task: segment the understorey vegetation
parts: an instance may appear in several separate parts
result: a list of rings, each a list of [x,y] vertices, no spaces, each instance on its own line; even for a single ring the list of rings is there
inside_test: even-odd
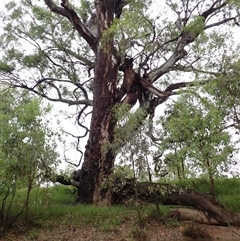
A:
[[[51,109],[49,105],[41,106],[41,98],[33,98],[27,91],[19,91],[15,89],[4,88],[1,85],[0,100],[0,121],[1,125],[0,132],[0,164],[1,168],[0,173],[0,228],[1,236],[8,229],[13,227],[19,218],[24,219],[24,224],[26,228],[31,225],[31,215],[30,206],[33,204],[31,200],[31,193],[34,188],[38,187],[47,181],[47,177],[51,169],[54,169],[59,164],[58,155],[56,151],[56,146],[57,133],[52,130],[49,126],[46,118]]]
[[[28,221],[31,226],[25,227],[26,216],[22,214],[8,231],[5,235],[13,232],[16,236],[23,231],[28,231],[26,235],[29,239],[34,236],[38,240],[37,238],[41,239],[41,233],[37,234],[36,229],[46,230],[46,232],[60,225],[62,228],[67,227],[93,227],[104,233],[107,232],[113,232],[119,228],[123,224],[129,221],[131,230],[135,232],[140,228],[143,230],[146,225],[153,223],[163,224],[170,227],[179,227],[181,221],[177,215],[173,216],[171,211],[174,207],[176,212],[177,207],[164,205],[159,201],[157,209],[155,203],[151,205],[139,202],[136,206],[136,202],[134,199],[126,205],[115,205],[111,207],[106,207],[91,205],[85,205],[76,203],[77,189],[69,186],[55,185],[52,187],[48,187],[34,188],[31,193],[29,204],[29,212]],[[234,178],[226,179],[216,179],[216,186],[217,198],[223,204],[228,206],[233,212],[240,212],[240,206],[238,199],[239,179]],[[192,179],[184,182],[184,185],[194,189],[200,192],[205,192],[208,190],[203,179]],[[22,189],[17,191],[18,201],[13,203],[13,207],[11,213],[14,217],[18,212],[18,203],[24,201],[28,189]],[[187,234],[194,229],[198,222],[192,220],[186,229]],[[177,181],[176,185],[182,185],[182,182]],[[75,223],[77,218],[78,224]]]

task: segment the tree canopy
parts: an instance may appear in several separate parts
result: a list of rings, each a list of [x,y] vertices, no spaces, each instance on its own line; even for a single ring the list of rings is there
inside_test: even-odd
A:
[[[152,1],[130,0],[126,1],[82,0],[77,2],[65,0],[59,2],[50,0],[38,1],[10,1],[1,15],[3,26],[3,32],[1,36],[0,47],[3,52],[0,63],[0,82],[30,91],[51,101],[60,102],[76,107],[76,115],[74,120],[81,129],[80,133],[71,133],[77,140],[76,148],[80,153],[81,170],[76,178],[80,201],[102,204],[112,203],[111,191],[105,184],[113,172],[117,154],[126,151],[126,146],[136,137],[147,128],[146,135],[149,139],[149,144],[155,145],[159,138],[154,130],[155,116],[165,104],[176,100],[177,96],[184,95],[174,107],[166,125],[172,138],[178,138],[180,130],[183,138],[190,137],[184,144],[188,156],[199,162],[201,158],[196,146],[200,137],[195,135],[195,130],[199,133],[211,129],[206,141],[212,143],[212,150],[209,146],[204,152],[217,152],[211,158],[228,158],[231,148],[221,154],[219,148],[228,142],[228,133],[218,133],[219,128],[230,126],[238,129],[239,112],[238,101],[239,59],[239,46],[234,37],[239,27],[239,9],[240,5],[238,0],[180,1],[168,0],[164,1]],[[189,93],[189,98],[199,95],[199,108],[189,101],[184,92]],[[89,138],[85,147],[80,145],[83,137]],[[217,105],[221,105],[221,115],[219,115]],[[178,123],[182,129],[174,126],[174,122]],[[190,139],[196,144],[189,146]],[[86,121],[91,114],[91,123]]]

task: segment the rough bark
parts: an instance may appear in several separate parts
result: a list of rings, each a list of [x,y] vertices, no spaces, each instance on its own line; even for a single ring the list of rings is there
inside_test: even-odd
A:
[[[111,174],[114,164],[115,155],[109,146],[113,143],[113,130],[115,121],[112,113],[112,109],[115,103],[115,96],[117,76],[117,69],[120,62],[117,56],[112,37],[110,35],[107,40],[99,41],[96,55],[93,88],[94,86],[93,95],[93,107],[89,138],[86,147],[82,168],[81,181],[82,185],[79,189],[79,200],[83,202],[107,205],[111,203],[111,194],[110,190],[103,189],[102,185],[103,185],[105,179]],[[99,33],[102,33],[106,27],[110,26],[113,20],[114,8],[113,4],[100,1],[95,1],[96,5],[96,11]]]
[[[101,192],[101,185],[104,180],[111,172],[114,164],[115,154],[111,151],[110,146],[113,141],[113,137],[114,119],[111,112],[114,104],[113,99],[115,86],[116,84],[116,70],[117,66],[113,61],[112,56],[104,52],[104,50],[100,50],[97,54],[95,69],[94,88],[93,110],[90,128],[91,131],[89,137],[86,147],[84,158],[84,162],[82,166],[82,177],[81,175],[82,188],[79,192],[79,197],[81,201],[86,202],[100,203],[108,200],[107,193]]]

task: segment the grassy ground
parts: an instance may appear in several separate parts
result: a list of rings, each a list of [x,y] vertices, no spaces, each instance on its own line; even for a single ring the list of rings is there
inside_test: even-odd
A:
[[[30,229],[29,235],[27,240],[38,240],[39,233],[35,230],[50,230],[60,226],[61,229],[78,226],[88,228],[90,227],[99,231],[106,232],[116,232],[120,227],[129,223],[132,227],[128,227],[132,236],[139,235],[147,223],[151,223],[152,220],[158,220],[168,213],[169,207],[160,205],[160,213],[158,213],[154,205],[133,207],[129,206],[128,207],[122,206],[102,207],[90,205],[75,204],[76,191],[73,187],[60,186],[57,185],[49,188],[40,188],[32,190],[30,202],[30,207],[28,221],[28,226]],[[216,181],[216,189],[219,200],[236,212],[240,212],[240,193],[239,191],[240,179],[221,179]],[[205,181],[200,179],[193,179],[180,182],[177,184],[187,186],[201,192],[208,192],[208,187]],[[14,232],[24,231],[25,219],[26,218],[23,214],[18,220],[14,227]],[[18,192],[18,204],[24,194],[25,194],[25,189]],[[170,226],[179,226],[179,223],[173,221],[173,222],[166,223]],[[12,241],[16,239],[8,239]],[[15,210],[13,205],[13,212]]]
[[[47,228],[51,228],[57,225],[75,225],[77,223],[82,226],[91,226],[103,231],[110,231],[115,229],[120,225],[130,219],[139,220],[139,222],[146,220],[148,218],[158,218],[156,211],[156,207],[152,206],[153,205],[136,207],[130,206],[116,206],[106,207],[90,205],[77,204],[75,203],[76,197],[76,191],[74,188],[60,185],[48,188],[38,188],[32,190],[29,208],[29,223],[31,227]],[[168,213],[169,207],[160,206],[160,210],[161,216]],[[25,221],[25,216],[21,215],[15,227],[23,225]],[[25,190],[21,190],[18,194],[17,200],[18,204],[25,193]],[[12,215],[15,215],[14,211],[19,211],[12,206],[13,211]]]

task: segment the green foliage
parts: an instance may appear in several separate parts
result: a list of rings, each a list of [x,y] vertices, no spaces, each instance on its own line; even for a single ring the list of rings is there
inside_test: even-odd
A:
[[[186,26],[184,30],[193,34],[196,35],[203,32],[205,23],[205,21],[204,17],[200,16],[197,16],[193,21]]]
[[[14,89],[7,89],[5,90],[1,88],[0,99],[0,121],[1,125],[0,134],[0,164],[2,168],[0,172],[0,197],[1,207],[0,211],[1,217],[2,231],[3,231],[12,225],[21,213],[25,213],[27,223],[29,203],[29,196],[33,187],[45,181],[45,177],[50,175],[51,169],[53,167],[57,164],[56,142],[52,140],[55,134],[47,125],[46,121],[43,121],[42,116],[46,115],[50,108],[40,108],[40,99],[34,99],[25,92],[20,92]],[[27,188],[27,194],[23,200],[18,199],[17,191],[21,188]],[[13,214],[13,208],[14,204],[17,211],[17,213]]]
[[[87,61],[87,64],[91,63],[91,60],[86,59],[86,53],[89,53],[89,49],[82,40],[80,46],[75,44],[79,40],[78,37],[73,34],[74,32],[67,20],[64,20],[44,8],[42,4],[38,3],[32,5],[27,1],[22,1],[20,2],[7,4],[8,14],[0,13],[4,23],[4,31],[1,35],[0,47],[5,53],[1,56],[0,71],[10,72],[19,76],[36,76],[33,78],[29,77],[28,84],[38,76],[43,74],[55,78],[66,78],[66,76],[76,83],[78,74],[78,67],[70,66],[69,60],[73,61],[80,60],[84,62]],[[47,85],[49,90],[53,88],[53,85]],[[60,84],[56,86],[64,90]],[[80,51],[86,52],[79,55]],[[71,94],[65,92],[66,96]],[[52,64],[53,66],[49,68]]]
[[[132,50],[130,50],[130,45],[135,42],[138,42],[139,51],[144,45],[144,50],[147,52],[153,50],[155,47],[148,43],[150,42],[153,36],[153,20],[147,12],[153,1],[128,0],[128,7],[123,8],[123,12],[120,19],[115,19],[112,25],[102,33],[101,43],[101,47],[108,49],[108,41],[113,40],[116,45],[117,45],[120,56],[124,56],[124,54],[132,55]]]
[[[203,98],[198,95],[191,92],[182,95],[174,104],[171,109],[166,111],[166,115],[162,118],[160,120],[163,126],[163,135],[164,137],[161,144],[161,150],[165,153],[163,162],[171,169],[171,168],[177,172],[178,178],[182,178],[196,174],[196,172],[200,172],[208,177],[212,184],[212,188],[214,189],[214,178],[221,175],[222,172],[227,169],[230,163],[230,156],[234,153],[235,149],[231,141],[230,134],[224,129],[224,119],[221,111],[218,106],[209,98],[205,97]]]
[[[6,72],[10,72],[14,70],[14,67],[7,64],[6,62],[0,61],[0,71]]]
[[[238,201],[238,200],[240,197],[239,191],[240,179],[238,178],[222,178],[216,180],[216,193],[218,194],[217,196],[220,202],[224,204],[231,209],[231,210],[235,212],[239,212],[240,208],[240,204]]]
[[[225,73],[218,76],[210,81],[209,81],[208,85],[205,86],[205,90],[210,94],[212,95],[215,101],[216,101],[225,117],[232,117],[231,112],[235,111],[235,114],[239,114],[239,110],[235,108],[237,103],[240,99],[239,78],[240,80],[240,60],[234,61],[230,58],[226,56],[225,62],[227,62],[226,65]]]
[[[45,58],[44,53],[38,52],[40,53],[31,54],[33,55],[28,55],[24,56],[23,60],[23,64],[27,67],[40,67],[40,63],[41,64],[43,63]]]
[[[119,177],[128,178],[132,178],[134,177],[134,173],[131,167],[132,166],[124,165],[116,165],[116,167],[114,169],[114,176]]]
[[[115,141],[112,147],[118,154],[121,150],[121,154],[119,157],[119,166],[117,167],[116,174],[121,174],[126,177],[134,177],[141,181],[151,181],[151,177],[152,173],[149,160],[147,155],[150,155],[151,151],[151,143],[147,137],[146,132],[146,127],[145,123],[147,123],[145,119],[147,114],[144,108],[139,108],[135,111],[129,111],[130,106],[122,104],[120,105],[116,105],[113,111],[115,117],[117,121],[114,131],[114,139]]]
[[[124,144],[132,139],[133,134],[137,133],[138,128],[145,120],[146,112],[143,108],[139,108],[138,110],[132,112],[130,111],[131,107],[129,105],[123,104],[118,104],[120,105],[115,105],[115,106],[112,111],[116,120],[117,124],[114,131],[115,135],[115,143],[113,144],[113,148],[116,148],[118,152],[120,147],[124,146]]]
[[[165,224],[170,227],[180,227],[180,222],[177,220],[173,218],[170,218],[165,220]]]
[[[123,223],[129,219],[129,215],[133,215],[135,217],[135,212],[130,208],[118,206],[108,207],[103,207],[91,205],[75,204],[76,194],[74,190],[70,187],[56,185],[52,187],[46,188],[40,188],[38,187],[33,189],[30,195],[30,203],[29,207],[31,215],[31,224],[39,226],[45,228],[50,228],[54,225],[76,225],[76,220],[78,220],[78,225],[84,226],[91,225],[94,227],[98,228],[102,231],[111,231],[119,225]],[[23,189],[17,191],[19,200],[24,200],[27,190]],[[18,224],[24,222],[24,216],[19,216]],[[17,211],[14,208],[13,211]],[[13,207],[15,207],[15,202]],[[146,208],[146,213],[148,212]]]

